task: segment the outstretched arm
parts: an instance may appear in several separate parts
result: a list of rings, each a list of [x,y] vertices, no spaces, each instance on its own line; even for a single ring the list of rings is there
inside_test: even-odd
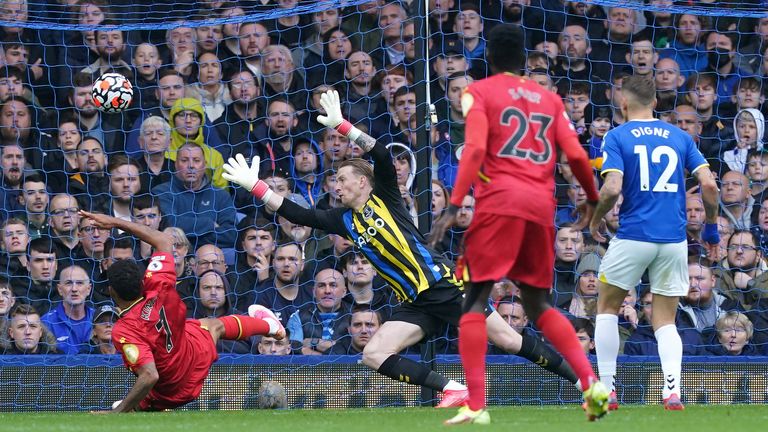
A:
[[[713,175],[710,169],[705,166],[701,166],[694,173],[699,183],[705,210],[705,224],[702,233],[702,240],[704,240],[704,246],[710,258],[714,259],[717,255],[720,239],[717,223],[719,212],[719,191]]]
[[[335,229],[328,211],[305,209],[273,191],[265,181],[258,179],[260,158],[257,156],[253,158],[250,167],[242,154],[238,154],[223,166],[224,172],[223,176],[226,180],[239,185],[250,191],[252,195],[262,201],[270,210],[279,214],[294,223],[336,233],[338,228]]]
[[[154,363],[147,363],[136,370],[137,380],[131,389],[119,405],[111,411],[115,413],[129,412],[133,411],[152,389],[160,378]]]
[[[127,232],[145,242],[153,247],[155,251],[172,253],[173,249],[174,241],[173,237],[157,230],[144,225],[102,214],[92,213],[81,210],[79,213],[81,217],[91,219],[97,227],[104,229],[110,230],[114,228]]]

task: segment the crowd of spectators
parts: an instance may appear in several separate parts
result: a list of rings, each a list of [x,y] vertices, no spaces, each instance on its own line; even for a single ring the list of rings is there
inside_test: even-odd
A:
[[[380,0],[347,7],[252,21],[245,16],[254,11],[285,11],[308,3],[295,0],[212,1],[200,3],[202,9],[164,10],[162,5],[102,0],[76,0],[46,8],[21,0],[0,0],[0,21],[18,25],[0,27],[0,353],[113,353],[110,328],[119,315],[110,302],[104,272],[116,260],[147,260],[151,247],[120,232],[105,232],[77,214],[79,210],[110,214],[173,234],[179,292],[192,319],[243,313],[254,303],[271,308],[289,331],[289,340],[220,341],[220,352],[311,355],[359,354],[398,301],[369,262],[347,239],[292,223],[270,212],[245,191],[231,187],[222,176],[223,161],[237,153],[260,160],[263,179],[279,194],[306,208],[336,208],[335,171],[342,160],[364,156],[359,146],[317,122],[320,95],[331,88],[341,93],[345,117],[391,149],[403,202],[417,225],[423,212],[439,219],[449,200],[464,140],[462,89],[491,73],[484,57],[484,33],[500,22],[518,23],[525,29],[527,51],[526,76],[559,96],[597,172],[602,164],[601,143],[608,130],[625,122],[620,109],[622,78],[634,74],[655,76],[658,117],[688,131],[710,163],[721,184],[720,256],[710,263],[699,244],[704,211],[697,189],[689,189],[687,208],[691,279],[689,295],[682,299],[677,322],[688,354],[741,355],[768,354],[768,197],[768,150],[763,151],[768,38],[768,20],[665,13],[672,0],[647,0],[654,12],[557,0],[429,0],[429,34],[417,44],[424,27],[417,14],[418,2]],[[585,196],[562,155],[557,155],[555,198],[558,202],[552,304],[569,313],[586,352],[592,352],[598,269],[606,246],[572,227]],[[620,318],[624,354],[654,355],[657,349],[650,323],[652,308],[646,279],[628,294]],[[117,115],[99,112],[90,98],[91,84],[100,74],[115,71],[132,81],[135,95],[131,108]],[[516,332],[538,334],[523,312],[513,281],[499,281],[494,289],[493,305]],[[474,198],[465,197],[455,226],[438,246],[450,260],[460,256],[462,236],[474,217]],[[418,86],[427,84],[439,120],[423,135],[424,121],[416,116]],[[174,24],[169,30],[123,30],[113,27],[141,16]],[[425,171],[431,174],[431,208],[419,208],[415,176]],[[44,21],[98,26],[96,31],[64,31],[39,28]],[[235,23],[200,26],[182,17],[243,18]],[[428,51],[429,84],[415,74],[422,44]],[[445,328],[437,352],[455,352],[455,329]],[[605,231],[614,233],[619,223],[619,205],[605,218]],[[429,151],[431,166],[417,166],[417,153]]]

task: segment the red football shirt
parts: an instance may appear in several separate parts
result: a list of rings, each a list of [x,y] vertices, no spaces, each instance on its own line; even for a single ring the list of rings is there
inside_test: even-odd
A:
[[[558,146],[578,146],[578,138],[566,114],[561,99],[554,93],[523,77],[506,74],[498,74],[486,79],[475,82],[466,89],[462,99],[462,107],[468,120],[473,112],[483,114],[487,119],[487,136],[480,174],[474,184],[474,195],[476,199],[476,212],[499,214],[518,217],[547,226],[553,225],[556,202],[554,196],[554,175]]]
[[[184,380],[188,370],[193,363],[191,359],[194,355],[192,346],[186,339],[185,327],[186,323],[186,307],[176,291],[176,276],[173,256],[169,253],[157,252],[151,258],[144,276],[142,291],[142,297],[129,307],[123,310],[113,329],[112,336],[113,343],[122,356],[126,367],[132,371],[143,365],[154,362],[160,379],[155,388],[159,392],[165,387],[172,386]]]

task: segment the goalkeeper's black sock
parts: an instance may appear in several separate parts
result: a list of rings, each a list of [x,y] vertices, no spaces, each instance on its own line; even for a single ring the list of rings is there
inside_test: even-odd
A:
[[[521,349],[516,355],[527,359],[541,367],[562,377],[575,384],[578,379],[571,367],[552,347],[535,337],[523,334]]]
[[[395,380],[412,384],[421,385],[439,391],[443,391],[449,380],[443,376],[431,370],[427,366],[395,354],[388,357],[376,371]]]

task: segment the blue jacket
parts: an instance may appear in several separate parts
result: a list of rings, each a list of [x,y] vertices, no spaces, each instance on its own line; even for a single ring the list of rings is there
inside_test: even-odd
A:
[[[201,189],[194,191],[188,190],[175,175],[170,182],[159,185],[152,189],[152,194],[159,197],[162,211],[169,226],[181,228],[187,235],[194,249],[206,244],[213,244],[221,248],[233,248],[237,237],[237,231],[235,225],[236,213],[232,197],[224,190],[213,187],[207,179]]]
[[[59,303],[57,307],[51,310],[44,315],[41,320],[56,337],[58,351],[65,354],[77,354],[81,351],[87,351],[92,332],[92,325],[94,309],[86,305],[86,314],[84,318],[80,320],[74,320],[67,316],[64,310],[63,303]]]
[[[663,50],[660,54],[660,59],[667,58],[672,58],[679,64],[681,75],[687,79],[691,74],[702,71],[706,68],[708,63],[707,58],[707,53],[703,45],[695,46],[687,46],[676,40],[671,43],[669,48]]]
[[[323,182],[325,174],[323,164],[324,156],[320,148],[316,142],[311,139],[303,136],[302,139],[295,139],[289,160],[290,174],[294,181],[294,192],[302,195],[307,201],[314,208],[319,200],[323,193]],[[315,170],[315,181],[311,184],[302,179],[300,175],[296,173],[296,161],[293,153],[296,145],[304,142],[308,142],[312,148],[317,158],[317,166]]]

